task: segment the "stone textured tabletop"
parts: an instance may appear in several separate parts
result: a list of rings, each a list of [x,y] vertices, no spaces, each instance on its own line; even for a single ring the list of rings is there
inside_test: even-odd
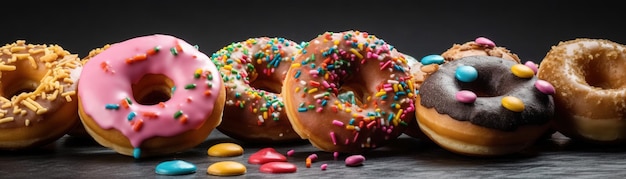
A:
[[[188,151],[166,156],[138,159],[121,155],[99,145],[90,139],[66,136],[50,145],[38,150],[17,152],[0,151],[0,178],[169,178],[209,178],[216,177],[206,173],[208,166],[216,162],[228,160],[240,162],[247,167],[247,174],[227,178],[384,178],[586,178],[626,178],[626,150],[622,147],[602,147],[576,143],[558,133],[538,142],[529,149],[518,154],[504,157],[479,158],[462,156],[447,151],[430,142],[403,135],[388,146],[364,154],[366,161],[360,167],[346,167],[343,161],[348,155],[341,155],[335,160],[331,153],[322,152],[305,142],[276,145],[248,145],[232,139],[215,130],[204,143]],[[295,154],[288,157],[288,161],[297,165],[298,169],[295,173],[281,174],[269,174],[259,172],[259,166],[247,163],[248,156],[264,147],[272,147],[282,154],[294,149]],[[157,175],[154,170],[159,163],[177,158],[197,165],[196,173],[187,175],[171,176]],[[234,142],[244,146],[244,155],[233,157],[211,157],[206,154],[208,147],[221,142]],[[317,154],[319,158],[308,169],[305,164],[305,158],[311,154]],[[321,164],[327,164],[327,170],[320,170]]]

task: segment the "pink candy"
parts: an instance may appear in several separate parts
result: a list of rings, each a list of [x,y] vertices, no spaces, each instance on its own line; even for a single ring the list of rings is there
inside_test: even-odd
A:
[[[548,95],[552,95],[555,94],[555,89],[549,82],[542,80],[537,80],[535,83],[535,87],[541,92]]]
[[[532,69],[535,74],[537,74],[538,69],[538,65],[536,64],[532,61],[528,61],[523,65],[527,66]]]
[[[365,157],[361,155],[353,155],[346,158],[345,161],[346,166],[354,167],[355,166],[360,166],[365,161]]]
[[[473,103],[477,99],[477,95],[474,93],[470,91],[466,90],[462,90],[460,91],[459,91],[455,94],[456,100],[462,103]]]
[[[479,37],[475,39],[475,43],[477,43],[477,44],[489,47],[495,47],[495,43],[492,41],[484,37]]]
[[[306,158],[310,158],[312,162],[316,161],[318,158],[317,154],[312,154],[310,155]]]

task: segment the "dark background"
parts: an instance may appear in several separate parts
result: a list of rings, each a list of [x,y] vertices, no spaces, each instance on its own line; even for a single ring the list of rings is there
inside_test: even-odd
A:
[[[308,41],[326,31],[358,30],[367,32],[385,40],[402,52],[417,58],[430,54],[439,54],[455,44],[471,41],[480,36],[486,37],[517,54],[524,60],[540,61],[553,45],[561,41],[584,37],[608,39],[620,43],[626,43],[626,36],[622,34],[626,15],[618,1],[558,1],[536,1],[412,1],[387,0],[369,1],[285,1],[281,0],[263,1],[167,1],[128,0],[124,1],[44,1],[40,2],[22,1],[3,4],[3,11],[11,10],[0,28],[0,44],[11,43],[20,38],[35,44],[59,44],[67,50],[83,57],[92,49],[134,37],[158,33],[174,35],[194,45],[199,45],[201,51],[209,55],[230,43],[260,36],[283,37],[297,42]]]
[[[296,41],[307,41],[326,31],[360,30],[373,34],[393,45],[402,52],[418,58],[430,54],[439,54],[455,44],[473,40],[479,36],[485,36],[516,53],[524,60],[540,61],[553,45],[561,41],[584,37],[608,39],[622,44],[626,43],[626,36],[622,35],[626,14],[618,1],[547,2],[517,1],[454,1],[448,0],[430,1],[390,0],[368,1],[259,1],[161,1],[137,0],[115,1],[38,1],[1,1],[0,8],[4,14],[0,29],[0,44],[11,43],[21,38],[32,44],[58,44],[83,58],[91,49],[139,36],[161,33],[173,35],[199,46],[201,51],[210,54],[231,43],[258,36],[282,37]],[[248,173],[237,178],[490,178],[626,178],[625,166],[626,150],[622,147],[600,147],[576,142],[555,134],[552,138],[540,141],[529,150],[513,156],[489,158],[475,158],[456,155],[428,142],[404,136],[388,146],[369,154],[364,166],[355,168],[343,166],[343,160],[334,160],[330,154],[322,153],[308,144],[274,146],[280,153],[293,149],[298,153],[288,159],[298,165],[298,173],[275,175],[259,173],[259,166],[247,164]],[[244,163],[250,155],[267,145],[244,145],[246,153],[242,156],[226,158],[206,157],[206,150],[214,144],[233,140],[215,130],[206,142],[190,151],[161,157],[138,160],[118,154],[92,141],[66,136],[42,150],[19,152],[0,152],[0,178],[169,178],[154,174],[154,167],[164,160],[181,159],[197,164],[198,172],[182,178],[208,178],[206,168],[217,161],[232,160]],[[312,153],[319,153],[320,159],[312,168],[303,167],[305,158]],[[328,163],[329,168],[326,172],[319,169],[320,163]]]

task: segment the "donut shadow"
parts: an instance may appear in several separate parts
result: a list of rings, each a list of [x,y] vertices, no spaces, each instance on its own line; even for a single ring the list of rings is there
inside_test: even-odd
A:
[[[539,143],[539,145],[543,145],[546,151],[555,152],[574,152],[597,153],[621,153],[626,152],[626,143],[602,143],[580,139],[570,138],[560,133],[556,132],[549,140],[541,141],[543,143]]]

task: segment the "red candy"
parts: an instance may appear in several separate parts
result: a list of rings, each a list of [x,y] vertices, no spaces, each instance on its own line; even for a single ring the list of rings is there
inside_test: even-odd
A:
[[[259,170],[263,173],[293,173],[297,171],[297,166],[291,163],[285,162],[270,162],[262,165],[261,166]]]
[[[264,148],[251,155],[248,160],[248,163],[253,164],[263,164],[271,162],[286,162],[287,160],[286,156],[282,155],[282,154],[277,152],[275,149],[271,148]]]

